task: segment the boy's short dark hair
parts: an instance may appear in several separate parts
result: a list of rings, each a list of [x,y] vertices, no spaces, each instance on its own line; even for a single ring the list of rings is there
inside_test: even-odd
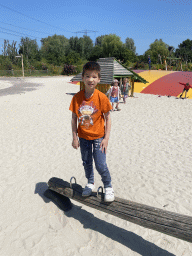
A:
[[[84,77],[85,72],[88,70],[94,71],[98,73],[98,77],[100,78],[100,73],[101,69],[99,64],[97,62],[91,61],[89,62],[88,62],[83,66],[82,77]]]

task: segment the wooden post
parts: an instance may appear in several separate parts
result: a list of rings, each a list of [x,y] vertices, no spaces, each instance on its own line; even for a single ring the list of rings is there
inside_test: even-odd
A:
[[[121,88],[122,82],[122,76],[120,79],[120,84],[119,84]]]
[[[58,178],[53,177],[48,182],[48,188],[60,194],[77,201],[88,206],[99,210],[115,216],[120,218],[134,223],[144,227],[152,229],[183,240],[190,242],[192,242],[192,217],[174,213],[142,204],[140,204],[127,200],[116,197],[112,203],[104,203],[103,193],[94,193],[89,197],[82,197],[82,187],[77,184],[71,184]],[[60,198],[60,204],[62,201]]]
[[[131,97],[134,97],[134,78],[131,78]]]
[[[21,54],[22,67],[22,68],[23,78],[24,76],[24,71],[23,58],[23,54]]]
[[[165,58],[165,66],[167,72],[167,63]]]

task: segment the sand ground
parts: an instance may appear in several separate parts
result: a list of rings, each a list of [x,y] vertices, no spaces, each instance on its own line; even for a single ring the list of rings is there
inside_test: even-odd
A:
[[[46,190],[48,180],[52,177],[58,177],[68,181],[72,176],[76,177],[78,183],[84,186],[86,182],[79,149],[75,151],[71,145],[71,113],[68,109],[73,95],[79,90],[79,86],[69,83],[70,77],[42,77],[38,78],[0,78],[0,116],[1,120],[0,139],[1,143],[0,154],[0,256],[7,256],[81,256],[109,255],[114,256],[137,255],[188,256],[192,255],[192,244],[134,224],[91,208],[82,205],[72,200],[73,209],[66,213],[62,211],[53,203],[44,197],[42,193]],[[128,98],[126,104],[120,104],[121,111],[112,113],[112,127],[107,156],[107,161],[111,174],[116,196],[177,213],[192,216],[192,100],[185,100],[142,94],[135,94],[136,98]],[[96,187],[102,185],[99,174],[95,171],[95,179]]]

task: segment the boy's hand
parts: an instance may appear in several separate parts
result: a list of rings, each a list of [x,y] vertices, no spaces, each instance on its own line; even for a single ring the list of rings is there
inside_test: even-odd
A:
[[[77,139],[73,139],[72,143],[72,147],[75,149],[78,149],[79,145],[79,140]]]
[[[102,141],[100,147],[103,154],[104,151],[105,155],[107,150],[108,144],[108,139],[104,138]]]

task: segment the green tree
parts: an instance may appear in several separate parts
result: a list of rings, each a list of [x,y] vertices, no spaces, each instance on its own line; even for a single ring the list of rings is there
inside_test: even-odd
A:
[[[15,63],[16,61],[15,57],[17,54],[17,48],[16,46],[17,42],[13,41],[11,45],[9,42],[9,40],[4,40],[4,49],[5,53],[4,51],[4,56],[7,56],[12,63]]]
[[[134,53],[136,53],[136,46],[134,44],[134,40],[132,38],[128,38],[127,36],[125,43],[125,47],[129,50],[130,50]]]
[[[8,57],[12,62],[15,62],[15,57],[17,54],[17,48],[16,46],[17,42],[13,41],[11,45],[9,42],[9,40],[4,40],[4,44],[3,51],[2,50],[3,55]]]
[[[16,46],[17,42],[13,41],[12,44],[8,44],[8,49],[7,50],[9,58],[12,62],[13,63],[17,62],[16,61],[15,56],[17,56],[17,50]]]
[[[102,42],[105,36],[106,35],[100,35],[102,36],[98,36],[95,41],[95,46],[100,46],[101,47],[102,46]]]
[[[101,46],[97,45],[95,46],[94,46],[90,54],[89,59],[91,61],[95,61],[99,59],[100,58],[104,57],[103,54],[103,48]]]
[[[7,48],[8,48],[9,40],[5,40],[4,38],[4,44],[2,52],[4,56],[4,57],[8,55]]]
[[[188,39],[182,42],[182,43],[178,45],[178,47],[175,52],[175,56],[177,57],[181,57],[183,60],[187,62],[188,61],[190,61],[191,63],[192,59],[192,40]]]
[[[68,55],[66,57],[66,61],[65,59],[66,64],[71,64],[72,65],[78,63],[81,59],[80,54],[74,51],[70,51]]]
[[[68,50],[71,51],[77,52],[78,46],[78,41],[79,41],[78,37],[71,37],[69,40]]]
[[[88,59],[92,51],[93,47],[93,43],[92,39],[88,36],[86,36],[84,35],[83,37],[79,38],[77,46],[77,52],[80,54],[81,58],[86,59]]]
[[[110,35],[105,35],[102,41],[102,43],[103,53],[105,57],[117,57],[119,55],[122,48],[123,44],[119,36],[118,36],[114,34],[108,34]]]
[[[137,56],[136,55],[132,50],[128,49],[124,46],[122,49],[121,54],[119,57],[120,58],[122,62],[127,64],[131,62],[135,62],[137,60]]]
[[[35,60],[40,60],[40,56],[39,49],[36,39],[34,40],[31,39],[27,37],[23,38],[22,36],[21,41],[19,45],[20,46],[19,50],[19,54],[23,54],[23,56],[28,60],[26,61],[37,59]]]
[[[65,36],[61,35],[56,35],[56,34],[52,36],[48,36],[47,38],[42,38],[41,41],[42,45],[41,49],[42,57],[46,59],[48,62],[48,63],[56,65],[60,65],[65,63],[65,60],[66,50],[69,43],[67,38]]]
[[[83,36],[84,44],[84,55],[86,59],[88,59],[93,48],[93,43],[92,39],[88,36]]]
[[[79,38],[77,37],[71,37],[69,40],[69,44],[67,48],[67,52],[66,55],[67,55],[72,51],[78,53],[82,59],[88,59],[92,51],[93,47],[93,43],[92,39],[88,36],[87,36],[83,35],[85,36]]]
[[[159,59],[159,55],[163,61],[166,57],[170,56],[169,55],[169,51],[168,49],[169,45],[168,45],[161,40],[163,39],[156,39],[151,45],[150,43],[150,47],[144,54],[144,58],[147,63],[148,54],[149,56],[150,54],[151,62],[153,63],[157,63]]]

